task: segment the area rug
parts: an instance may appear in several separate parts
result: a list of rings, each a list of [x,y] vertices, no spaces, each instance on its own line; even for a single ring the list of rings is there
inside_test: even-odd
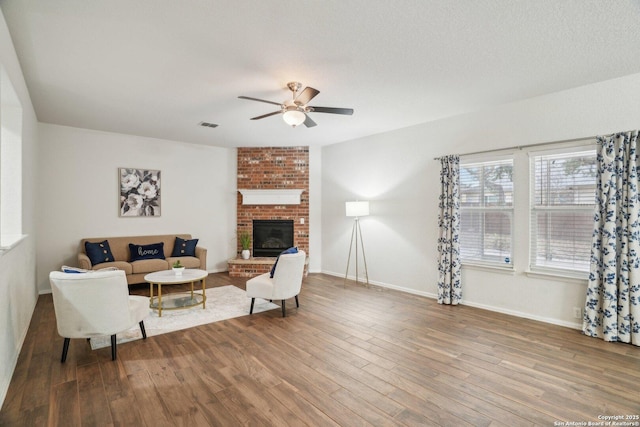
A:
[[[149,316],[144,319],[145,329],[148,337],[233,318],[249,315],[250,304],[251,300],[246,295],[245,291],[232,285],[206,289],[206,308],[202,309],[201,305],[185,309],[173,310],[163,310],[162,317],[158,317],[157,310],[149,310]],[[140,329],[138,324],[127,331],[117,334],[117,344],[123,343],[143,338]],[[256,297],[253,314],[279,308],[279,306],[262,299]],[[110,336],[94,337],[90,340],[92,349],[96,349],[110,346]]]

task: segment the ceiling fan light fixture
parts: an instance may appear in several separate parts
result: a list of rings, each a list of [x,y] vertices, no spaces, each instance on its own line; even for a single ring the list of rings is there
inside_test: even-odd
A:
[[[284,121],[289,125],[293,127],[299,126],[301,124],[306,120],[306,116],[304,112],[296,109],[291,109],[284,112],[283,117]]]
[[[307,113],[314,112],[347,115],[353,115],[353,109],[347,108],[320,107],[307,105],[307,104],[321,92],[311,87],[307,87],[300,92],[301,83],[297,82],[291,82],[287,85],[292,93],[292,99],[286,101],[282,103],[256,98],[245,96],[239,96],[238,98],[271,104],[280,106],[280,110],[272,112],[251,118],[250,120],[258,120],[280,114],[282,114],[285,123],[295,128],[303,123],[308,128],[318,126]]]

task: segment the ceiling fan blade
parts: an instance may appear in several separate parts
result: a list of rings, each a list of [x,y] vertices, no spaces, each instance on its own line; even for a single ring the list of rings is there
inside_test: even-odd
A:
[[[280,106],[283,104],[275,102],[261,99],[250,97],[244,96],[240,96],[237,98],[242,99],[250,100],[267,103]]]
[[[352,115],[354,111],[353,109],[347,108],[340,108],[324,107],[320,107],[312,106],[314,107],[309,107],[311,108],[313,112],[326,113],[338,114],[345,115]]]
[[[313,127],[318,125],[308,116],[310,115],[306,115],[306,118],[303,124],[307,127]]]
[[[315,89],[310,87],[307,87],[295,98],[294,103],[297,105],[305,105],[310,101],[317,95],[321,92]]]
[[[271,116],[282,113],[282,111],[276,111],[274,112],[268,113],[263,115],[251,118],[250,120],[257,120]]]

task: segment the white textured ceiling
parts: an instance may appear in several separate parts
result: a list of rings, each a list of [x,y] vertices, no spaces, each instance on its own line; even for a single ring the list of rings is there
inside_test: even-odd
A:
[[[0,0],[0,5],[10,30],[39,121],[49,123],[216,146],[325,145],[392,130],[513,101],[640,72],[640,3],[636,0],[249,0]],[[289,128],[278,115],[253,122],[249,118],[277,110],[278,106],[238,99],[239,94],[281,102],[291,97],[285,83],[295,80],[321,91],[310,105],[355,108],[354,116],[311,113],[318,126]],[[220,124],[216,129],[197,126],[202,121]]]

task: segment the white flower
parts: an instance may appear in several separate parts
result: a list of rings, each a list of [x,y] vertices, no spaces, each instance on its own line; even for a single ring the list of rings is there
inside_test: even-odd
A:
[[[137,187],[140,183],[140,179],[137,174],[133,173],[129,173],[127,174],[122,176],[121,179],[121,188],[123,192],[127,192],[132,189]]]
[[[139,195],[134,194],[130,194],[127,199],[127,204],[132,208],[141,208],[143,203],[143,197]]]
[[[143,202],[143,197],[139,195],[131,193],[128,197],[125,203],[122,208],[122,214],[126,216],[139,216],[142,210]],[[130,209],[126,210],[126,208],[127,207]]]
[[[143,196],[146,199],[152,199],[156,197],[157,193],[157,187],[149,182],[146,181],[141,184],[137,190],[139,194]]]

